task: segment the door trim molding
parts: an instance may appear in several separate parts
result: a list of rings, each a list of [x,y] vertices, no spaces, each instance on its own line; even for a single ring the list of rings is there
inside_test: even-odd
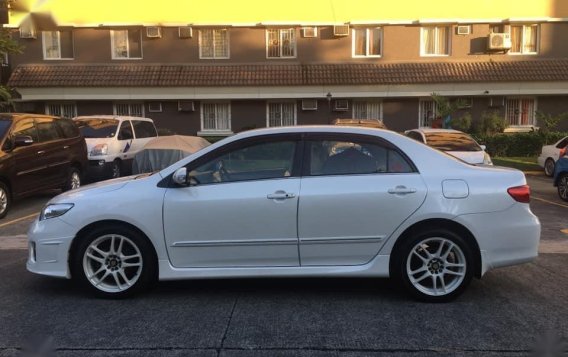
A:
[[[268,239],[266,240],[220,240],[198,241],[178,241],[171,244],[172,247],[203,247],[226,246],[243,246],[266,245],[285,245],[298,244],[298,239]]]
[[[387,235],[380,235],[382,236],[366,237],[353,237],[319,238],[300,238],[300,244],[308,245],[313,244],[341,244],[364,243],[378,243],[383,242]]]

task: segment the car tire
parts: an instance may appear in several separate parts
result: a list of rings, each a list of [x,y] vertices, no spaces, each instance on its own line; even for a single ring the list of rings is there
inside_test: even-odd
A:
[[[131,296],[151,286],[157,279],[157,261],[154,249],[148,239],[135,229],[125,226],[112,224],[91,231],[84,235],[73,250],[70,261],[72,277],[77,283],[96,296],[104,298],[123,298]]]
[[[554,175],[555,167],[555,163],[553,159],[549,158],[545,161],[544,167],[544,171],[546,176],[551,177]]]
[[[392,269],[393,275],[411,296],[420,301],[427,302],[448,302],[459,296],[469,284],[474,274],[473,253],[468,243],[459,235],[450,230],[444,229],[430,229],[425,231],[417,232],[403,241],[395,253]]]
[[[563,173],[559,175],[557,183],[557,188],[559,197],[564,201],[568,202],[568,173]]]
[[[66,181],[62,189],[64,192],[70,190],[79,188],[81,185],[81,173],[77,168],[73,167],[69,169],[69,172]]]
[[[0,183],[0,219],[5,217],[7,214],[11,206],[11,195],[10,191],[8,187],[5,183],[1,182]]]
[[[122,165],[120,160],[116,159],[117,160],[114,160],[111,166],[111,178],[117,178],[121,177],[122,173]]]

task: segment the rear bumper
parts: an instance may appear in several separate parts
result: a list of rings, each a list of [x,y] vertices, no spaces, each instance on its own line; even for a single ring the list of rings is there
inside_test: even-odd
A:
[[[509,209],[499,212],[460,215],[454,219],[468,228],[476,238],[480,249],[482,262],[481,271],[482,275],[488,271],[495,268],[520,264],[532,261],[538,256],[538,248],[540,240],[541,227],[538,218],[531,212],[528,204],[515,203]]]

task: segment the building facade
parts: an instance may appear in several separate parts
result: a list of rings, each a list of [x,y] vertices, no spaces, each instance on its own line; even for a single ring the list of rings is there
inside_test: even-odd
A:
[[[8,84],[19,93],[18,110],[68,116],[102,114],[145,116],[154,119],[158,127],[180,134],[211,136],[223,136],[244,130],[269,126],[327,124],[337,118],[381,119],[389,128],[399,131],[425,126],[440,125],[436,107],[431,97],[432,93],[460,100],[461,106],[455,116],[470,113],[474,120],[490,110],[498,112],[511,128],[520,130],[538,126],[536,111],[554,114],[568,112],[568,14],[561,10],[533,17],[513,18],[503,13],[474,18],[392,19],[369,19],[354,18],[343,21],[297,22],[291,17],[287,23],[266,23],[268,13],[256,15],[254,23],[244,24],[226,23],[196,24],[189,14],[185,25],[163,22],[149,24],[131,20],[118,24],[80,24],[61,21],[42,27],[29,18],[13,24],[15,37],[26,48],[22,54],[11,55],[8,61],[11,74]]]

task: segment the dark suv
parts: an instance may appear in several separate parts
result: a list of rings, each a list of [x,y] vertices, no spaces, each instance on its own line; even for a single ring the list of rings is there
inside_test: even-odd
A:
[[[43,190],[57,188],[67,190],[79,187],[81,183],[81,175],[87,163],[87,153],[85,140],[72,120],[44,115],[32,114],[0,113],[0,219],[8,213],[12,200]]]

